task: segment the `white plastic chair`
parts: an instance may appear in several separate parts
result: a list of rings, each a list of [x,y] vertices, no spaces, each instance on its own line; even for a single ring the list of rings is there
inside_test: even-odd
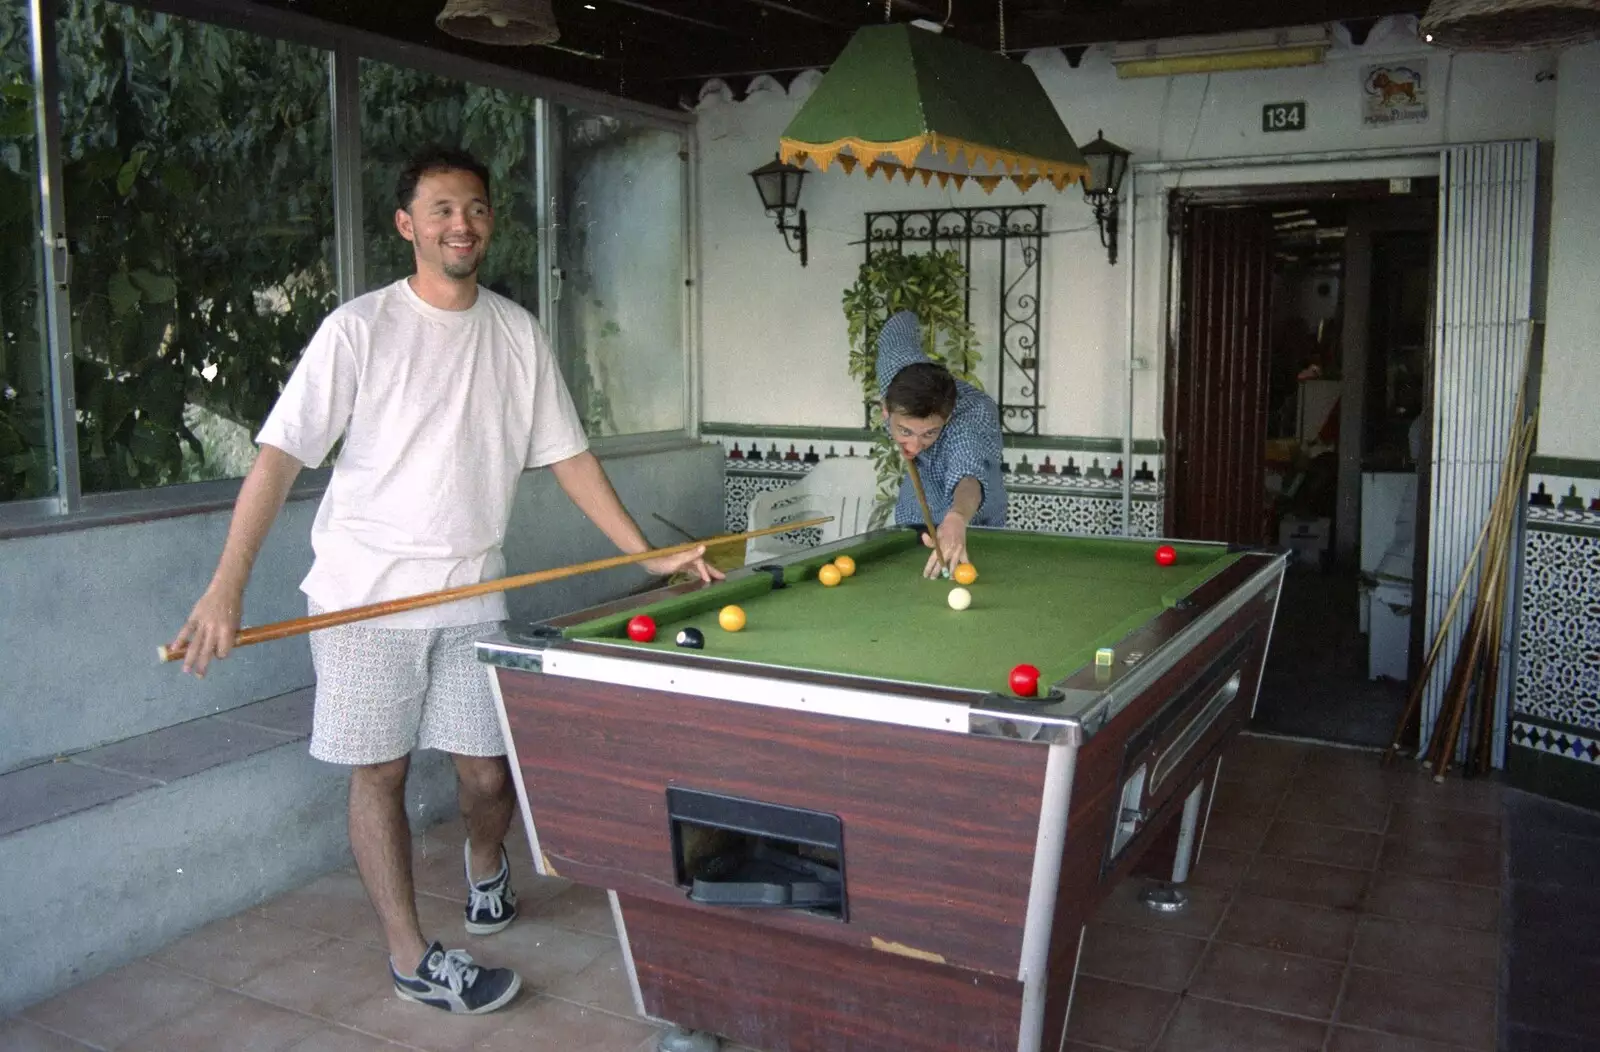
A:
[[[866,531],[873,509],[877,487],[876,470],[871,457],[826,458],[795,484],[756,495],[748,506],[748,529],[755,530],[823,515],[832,516],[832,520],[819,526],[822,544]],[[749,565],[802,551],[813,545],[787,534],[771,534],[747,540],[745,564]]]

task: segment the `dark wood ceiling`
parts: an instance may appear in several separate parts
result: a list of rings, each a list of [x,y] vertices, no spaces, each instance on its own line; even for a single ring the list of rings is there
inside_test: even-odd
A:
[[[782,79],[802,69],[826,67],[858,27],[885,21],[885,0],[553,0],[561,37],[554,45],[504,48],[459,41],[436,29],[435,18],[446,0],[251,0],[262,6],[276,8],[634,99],[673,107],[692,104],[703,79],[770,73]],[[1422,14],[1425,0],[1003,0],[1005,49],[1012,54],[1044,47],[1063,47],[1072,61],[1091,44],[1344,21],[1359,41],[1377,18],[1394,14]],[[924,18],[947,24],[946,33],[989,49],[1000,46],[999,0],[889,0],[893,20]]]

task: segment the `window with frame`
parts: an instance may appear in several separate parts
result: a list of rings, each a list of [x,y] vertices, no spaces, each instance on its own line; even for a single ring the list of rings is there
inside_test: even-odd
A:
[[[412,247],[399,234],[395,225],[397,176],[420,149],[433,145],[466,151],[489,170],[495,219],[493,237],[478,276],[481,285],[512,299],[537,315],[539,311],[539,233],[538,192],[535,168],[538,102],[536,98],[373,60],[362,60],[360,70],[365,276],[365,288],[369,291],[408,276],[414,269]]]
[[[37,171],[36,114],[28,5],[20,0],[0,3],[0,503],[50,496],[56,485],[51,382],[41,294],[40,205]]]
[[[552,107],[558,127],[550,135],[559,171],[558,251],[560,278],[556,294],[563,371],[591,437],[672,431],[687,428],[687,360],[684,342],[687,145],[683,130],[561,106]]]
[[[175,483],[242,476],[254,458],[253,432],[269,411],[309,336],[335,302],[329,89],[327,52],[107,1],[63,4],[57,22],[65,220],[73,256],[70,292],[79,467],[84,493],[151,488]]]

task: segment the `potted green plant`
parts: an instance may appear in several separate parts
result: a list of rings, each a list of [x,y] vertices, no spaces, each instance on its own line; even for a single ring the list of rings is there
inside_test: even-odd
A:
[[[924,351],[930,360],[946,365],[956,378],[981,388],[975,372],[981,358],[974,329],[966,315],[968,273],[955,250],[908,254],[887,249],[875,252],[861,265],[856,282],[845,290],[842,299],[848,326],[850,376],[860,382],[869,425],[876,433],[870,452],[876,466],[879,488],[870,524],[875,527],[886,522],[893,508],[903,470],[901,456],[881,424],[879,387],[876,372],[877,336],[888,318],[902,310],[914,311],[920,321]]]

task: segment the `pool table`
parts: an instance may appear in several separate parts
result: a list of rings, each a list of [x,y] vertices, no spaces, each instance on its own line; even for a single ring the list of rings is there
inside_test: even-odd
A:
[[[662,1047],[710,1047],[719,1036],[768,1052],[1053,1052],[1063,1042],[1085,921],[1118,880],[1137,868],[1169,877],[1154,905],[1182,908],[1181,882],[1199,847],[1223,748],[1250,716],[1269,644],[1285,563],[1283,553],[1177,541],[1171,566],[1155,561],[1157,541],[972,529],[968,549],[978,573],[964,611],[946,602],[954,582],[921,577],[927,553],[915,531],[891,527],[734,572],[723,583],[674,585],[501,634],[477,644],[494,686],[535,868],[608,891],[639,1013],[677,1026]],[[1014,693],[1009,671],[1026,662],[1042,672],[1035,695]],[[847,554],[855,572],[828,588],[817,572]],[[630,639],[628,622],[642,613],[655,622],[655,639]],[[743,610],[744,627],[728,632],[718,616],[729,605]],[[703,647],[678,646],[683,628],[699,629]]]

